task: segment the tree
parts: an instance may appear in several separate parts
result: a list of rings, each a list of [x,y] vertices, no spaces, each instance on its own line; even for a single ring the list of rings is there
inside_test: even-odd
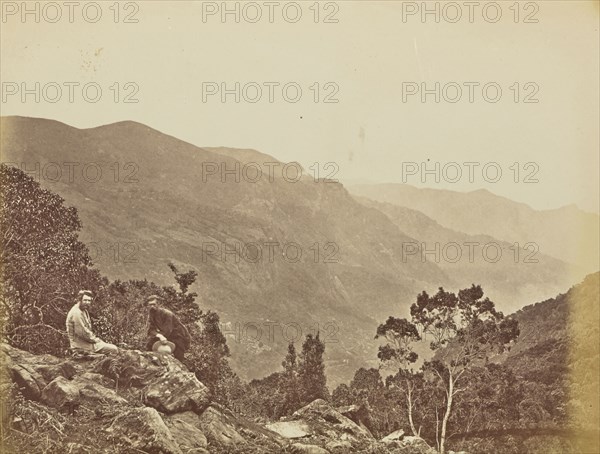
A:
[[[398,407],[395,403],[400,397],[395,391],[387,388],[383,381],[379,370],[375,368],[359,368],[355,373],[349,385],[341,384],[332,392],[332,403],[337,406],[345,406],[354,405],[359,407],[353,411],[360,418],[360,422],[377,437],[384,436],[401,427],[406,417],[398,413]]]
[[[378,369],[372,368],[367,369],[361,367],[356,371],[352,380],[350,383],[350,387],[353,391],[358,393],[380,389],[382,389],[384,385],[380,374]]]
[[[146,297],[153,294],[162,294],[163,290],[160,286],[146,280],[134,280],[124,281],[116,280],[98,290],[94,303],[90,309],[95,333],[101,338],[117,345],[122,344],[143,350],[146,346],[148,325],[147,312],[145,305]]]
[[[230,355],[230,351],[225,338],[220,329],[219,318],[218,314],[211,311],[202,314],[200,319],[203,327],[202,331],[197,336],[197,341],[192,343],[189,356],[187,362],[191,370],[194,371],[199,380],[203,382],[209,389],[213,398],[217,397],[222,394],[219,391],[219,385],[223,374],[228,374],[229,365],[227,359]]]
[[[402,376],[405,385],[404,390],[409,423],[414,436],[418,436],[420,432],[415,428],[413,417],[413,408],[414,404],[413,395],[415,391],[415,387],[412,375],[412,371],[408,371],[408,366],[416,361],[418,356],[412,349],[412,343],[421,340],[421,338],[415,325],[407,320],[390,316],[385,323],[379,325],[375,338],[384,337],[388,342],[384,345],[379,347],[378,357],[382,363],[391,363],[400,369],[397,376]],[[389,383],[399,384],[399,379]]]
[[[289,343],[286,356],[281,364],[284,371],[274,373],[264,378],[252,380],[249,384],[250,394],[247,406],[253,408],[254,413],[271,418],[278,418],[282,416],[289,415],[303,406],[317,399],[329,400],[329,392],[326,385],[323,357],[325,346],[318,333],[314,336],[308,333],[303,343],[301,353],[297,354],[294,343]]]
[[[276,372],[260,379],[255,379],[250,382],[248,386],[250,391],[246,405],[251,413],[263,416],[272,419],[277,419],[284,414],[283,409],[283,403],[284,397],[281,390],[282,372]]]
[[[164,287],[160,293],[163,297],[166,306],[175,313],[186,326],[192,335],[197,335],[198,331],[198,323],[202,318],[202,313],[196,300],[198,295],[194,292],[188,294],[188,289],[195,281],[197,277],[197,272],[193,270],[183,273],[179,272],[177,267],[173,263],[169,262],[168,267],[173,272],[174,278],[178,285],[179,291],[172,287]]]
[[[73,304],[78,290],[85,288],[95,291],[108,283],[97,271],[91,269],[92,263],[86,247],[78,238],[81,225],[75,208],[65,206],[62,198],[56,194],[41,188],[40,184],[17,168],[0,164],[0,315],[3,319],[3,334],[16,346],[35,352],[61,354],[68,345],[64,329],[65,315]]]
[[[302,404],[307,404],[317,399],[329,399],[329,393],[326,387],[326,378],[324,368],[323,356],[325,349],[324,343],[320,340],[318,331],[315,337],[310,333],[306,337],[302,347],[299,364],[299,380],[300,396]]]
[[[469,384],[462,393],[461,399],[457,401],[453,413],[453,419],[460,422],[461,432],[466,433],[477,431],[497,430],[521,427],[519,405],[523,399],[523,387],[510,369],[502,365],[489,363],[482,367],[474,366],[463,375],[464,382]]]
[[[488,298],[483,299],[483,289],[479,286],[473,286],[459,291],[458,298],[454,293],[446,292],[442,287],[435,295],[430,296],[424,291],[418,295],[417,300],[411,307],[412,322],[421,330],[422,335],[433,337],[429,347],[437,353],[437,358],[428,365],[428,369],[434,373],[444,385],[446,397],[446,403],[440,431],[439,450],[441,454],[445,453],[445,445],[448,421],[450,417],[455,396],[465,389],[460,388],[460,380],[464,373],[479,362],[486,363],[490,351],[503,352],[508,344],[517,338],[519,334],[518,324],[516,320],[504,317],[501,312],[496,311],[494,303]]]
[[[288,352],[282,364],[284,370],[281,379],[281,391],[283,395],[283,414],[291,414],[299,408],[301,407],[300,400],[298,372],[298,365],[296,351],[294,344],[291,341],[288,346]]]
[[[182,295],[186,293],[190,285],[191,285],[195,282],[197,275],[197,271],[191,270],[185,273],[179,273],[178,269],[173,263],[169,262],[168,265],[171,270],[175,275],[175,279],[180,288],[180,292]],[[197,296],[194,292],[194,297]]]
[[[345,406],[352,405],[355,401],[355,397],[352,393],[348,385],[344,383],[337,386],[332,393],[332,401],[335,406]]]

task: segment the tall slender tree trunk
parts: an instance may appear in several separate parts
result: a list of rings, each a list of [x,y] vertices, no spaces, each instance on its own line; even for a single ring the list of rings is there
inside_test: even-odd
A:
[[[414,425],[412,414],[413,403],[412,402],[412,388],[407,378],[406,382],[407,388],[407,402],[408,416],[411,429],[414,436],[419,436],[419,435]]]
[[[438,408],[436,404],[436,446],[439,452],[440,447],[439,438],[439,419]]]
[[[440,448],[440,454],[445,454],[445,444],[447,425],[448,420],[450,415],[452,404],[454,389],[454,383],[452,373],[450,373],[449,377],[447,403],[446,409],[442,423],[441,433]]]

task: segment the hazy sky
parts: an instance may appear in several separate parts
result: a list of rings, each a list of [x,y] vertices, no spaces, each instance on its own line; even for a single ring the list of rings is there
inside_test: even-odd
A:
[[[56,1],[62,16],[53,24],[58,10],[54,7],[40,8],[39,24],[34,14],[21,17],[21,2],[2,2],[1,44],[2,114],[52,118],[83,129],[123,120],[134,120],[197,145],[254,148],[285,161],[298,161],[308,168],[313,163],[337,162],[341,181],[402,182],[420,186],[468,191],[483,188],[542,209],[574,203],[589,211],[599,211],[598,1],[521,2],[517,9],[512,2],[477,2],[470,22],[468,6],[464,2],[438,3],[440,22],[436,23],[434,14],[420,16],[421,2],[322,2],[316,9],[311,2],[298,2],[302,17],[293,24],[298,8],[293,2],[275,2],[270,24],[268,2],[257,2],[249,6],[228,2],[229,9],[241,8],[239,24],[233,15],[202,15],[221,8],[221,2],[145,2],[121,4],[117,24],[113,2],[99,2],[102,18],[92,24],[97,11],[87,2],[79,2],[70,23],[68,6]],[[430,174],[424,184],[413,163],[427,162],[432,170],[438,161],[441,169],[447,167],[438,184]],[[219,94],[208,96],[206,82],[220,90],[222,82],[235,91],[235,82],[240,82],[240,103],[230,93],[223,103]],[[423,103],[419,94],[408,96],[408,89],[434,88],[440,82],[440,103],[431,92]],[[21,99],[22,82],[32,89],[40,82],[40,100],[36,103],[33,94]],[[95,85],[103,90],[97,103],[84,100],[81,87],[90,82],[88,96],[93,99]],[[496,86],[503,90],[496,103],[486,101],[481,90],[486,83],[488,100],[496,97]],[[486,182],[482,170],[487,163],[487,179],[495,180],[497,166],[503,171],[496,183]],[[136,103],[123,103],[123,97],[137,88]],[[66,83],[75,82],[72,104]],[[257,96],[256,86],[262,87],[262,95],[256,103],[248,102]],[[469,182],[469,167],[462,163],[472,161],[473,180]],[[122,23],[129,12],[138,23]],[[269,82],[273,82],[273,103],[269,102]],[[298,86],[303,90],[297,102],[292,102]],[[457,97],[457,85],[463,93],[456,103],[447,101]],[[474,101],[469,103],[469,86],[472,82]],[[502,16],[493,24],[498,7]],[[323,103],[326,96],[338,103]],[[538,183],[523,183],[528,176]],[[119,86],[119,103],[113,98]],[[260,9],[261,18],[251,23]],[[452,24],[458,11],[463,16]],[[55,83],[63,87],[58,96]],[[286,99],[281,90],[287,83]],[[324,23],[326,17],[338,23]]]

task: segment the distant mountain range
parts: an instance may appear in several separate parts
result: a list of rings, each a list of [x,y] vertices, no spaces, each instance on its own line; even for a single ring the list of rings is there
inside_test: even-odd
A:
[[[2,120],[2,161],[25,165],[34,176],[38,162],[41,184],[63,196],[68,204],[77,207],[83,225],[82,240],[89,245],[97,267],[111,279],[148,279],[164,285],[174,283],[166,264],[170,261],[184,269],[196,269],[199,277],[192,291],[199,293],[199,306],[219,311],[233,355],[233,365],[243,378],[258,378],[279,369],[288,340],[318,329],[326,342],[327,372],[331,385],[348,380],[358,367],[376,364],[377,343],[373,339],[377,325],[390,314],[408,315],[408,308],[421,290],[435,291],[440,285],[455,290],[478,282],[503,311],[512,311],[532,301],[549,298],[578,280],[580,269],[567,263],[572,257],[564,244],[551,249],[543,245],[563,232],[572,239],[582,221],[587,228],[594,220],[572,208],[553,216],[486,193],[473,202],[472,194],[452,195],[456,202],[424,192],[422,207],[418,207],[422,191],[412,188],[356,187],[353,192],[373,200],[352,196],[341,184],[325,180],[313,181],[307,172],[296,181],[297,164],[285,166],[274,158],[254,150],[197,147],[135,122],[122,122],[90,129],[77,129],[53,120],[6,116]],[[470,264],[466,255],[456,263],[422,254],[433,242],[462,244],[467,241],[496,242],[502,246],[502,259],[495,264],[478,257]],[[539,242],[538,263],[521,263],[528,250],[519,250],[519,263],[514,263],[515,249],[508,249],[516,242]],[[556,225],[537,226],[542,218]],[[448,204],[436,212],[435,205]],[[264,172],[257,178],[257,166]],[[300,247],[303,255],[295,260]]]
[[[435,252],[437,248],[438,257],[436,263],[452,280],[452,288],[467,286],[471,283],[481,283],[485,291],[503,311],[511,312],[537,299],[543,294],[548,296],[558,293],[575,281],[580,279],[584,272],[546,254],[531,246],[524,248],[525,243],[520,243],[518,247],[511,243],[483,234],[469,234],[446,228],[420,211],[392,204],[378,202],[362,197],[356,197],[359,202],[376,209],[387,215],[398,227],[410,237],[418,238],[423,253],[417,254],[426,260],[432,261],[436,260]],[[545,286],[548,293],[542,290]]]
[[[348,188],[352,194],[416,210],[434,219],[445,227],[472,235],[486,235],[512,243],[517,242],[521,245],[531,242],[538,244],[540,252],[572,264],[577,273],[598,271],[599,267],[599,245],[600,215],[585,212],[572,205],[552,210],[535,210],[528,206],[494,194],[484,189],[465,193],[440,189],[418,188],[404,184],[373,184],[369,185],[353,185]]]

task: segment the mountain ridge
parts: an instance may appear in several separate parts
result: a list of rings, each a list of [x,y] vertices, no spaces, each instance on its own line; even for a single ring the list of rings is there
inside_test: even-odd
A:
[[[301,326],[302,335],[315,328],[330,333],[325,362],[332,385],[349,378],[357,367],[377,364],[376,343],[372,340],[377,324],[392,314],[407,313],[418,292],[444,287],[464,287],[472,282],[456,282],[438,264],[421,260],[418,256],[404,257],[404,245],[420,241],[408,235],[382,211],[357,202],[342,184],[323,180],[314,181],[307,175],[292,183],[276,172],[272,182],[264,177],[255,182],[202,174],[203,164],[212,163],[232,169],[252,158],[273,157],[243,149],[241,160],[235,159],[235,149],[198,147],[155,130],[125,123],[81,130],[52,120],[42,121],[20,117],[2,117],[2,162],[38,163],[43,169],[50,163],[79,162],[73,181],[42,178],[41,185],[54,191],[77,208],[84,227],[80,237],[96,254],[95,265],[111,279],[148,279],[163,285],[172,284],[167,262],[197,271],[200,277],[194,287],[201,307],[216,310],[233,329],[228,333],[235,366],[243,378],[258,378],[279,368],[292,325]],[[258,243],[264,256],[255,264],[239,254],[224,254],[224,248],[242,247]],[[103,167],[103,177],[94,182],[81,178],[78,170],[93,162]],[[291,262],[282,247],[295,243],[301,247],[303,255],[297,262]],[[262,336],[243,335],[243,328],[255,324],[262,330]],[[277,322],[281,330],[272,338],[268,323]],[[538,285],[532,290],[539,296],[553,291]],[[268,241],[280,244],[269,260]],[[496,301],[500,307],[510,308],[511,301]],[[562,281],[561,273],[552,270],[553,280]],[[209,255],[209,246],[219,251]],[[522,279],[514,285],[525,285]],[[115,258],[115,245],[120,248]]]
[[[521,202],[516,202],[486,190],[478,190],[464,193],[442,189],[418,188],[403,184],[375,184],[373,185],[353,185],[348,188],[352,194],[365,197],[380,202],[388,203],[417,210],[432,218],[445,227],[473,235],[485,234],[504,241],[524,244],[532,241],[538,244],[541,252],[567,262],[577,268],[571,280],[576,282],[585,274],[599,270],[600,245],[598,235],[600,228],[600,215],[586,212],[571,205],[549,210],[536,210]]]

